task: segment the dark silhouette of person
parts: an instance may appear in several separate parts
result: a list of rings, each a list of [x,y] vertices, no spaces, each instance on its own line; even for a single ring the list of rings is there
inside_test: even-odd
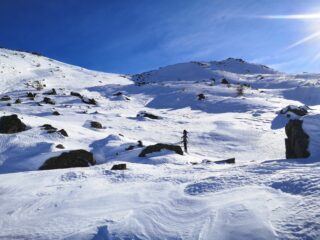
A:
[[[187,135],[188,133],[185,129],[183,132],[182,141],[184,146],[184,150],[187,154],[188,150],[187,148],[188,140],[188,136]]]

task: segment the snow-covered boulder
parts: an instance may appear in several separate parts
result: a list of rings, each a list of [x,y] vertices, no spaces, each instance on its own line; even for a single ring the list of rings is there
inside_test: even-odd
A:
[[[288,106],[280,110],[279,113],[285,115],[289,118],[294,117],[299,117],[304,116],[308,114],[309,107],[304,105],[305,106],[300,106],[288,105]]]

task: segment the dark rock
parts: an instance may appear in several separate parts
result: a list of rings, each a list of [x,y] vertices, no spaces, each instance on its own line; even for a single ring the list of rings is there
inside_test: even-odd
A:
[[[43,102],[47,104],[55,105],[55,101],[48,97],[44,97]]]
[[[70,95],[73,96],[77,97],[82,98],[82,95],[80,93],[76,92],[71,92]]]
[[[126,170],[127,168],[126,164],[116,164],[112,166],[111,170]]]
[[[95,99],[93,98],[89,99],[91,98],[82,97],[82,102],[87,103],[85,104],[97,105],[97,103]]]
[[[301,120],[289,120],[285,127],[285,131],[287,136],[287,139],[285,139],[286,153],[286,157],[287,159],[294,158],[306,158],[310,156],[310,154],[308,150],[309,142],[309,137],[304,131],[302,127],[303,121]]]
[[[7,106],[11,106],[11,103],[7,103]]]
[[[91,123],[90,123],[92,128],[101,129],[103,128],[102,124],[96,121],[91,121]]]
[[[34,100],[34,98],[35,98],[37,94],[35,93],[29,92],[28,91],[27,96],[30,100]]]
[[[229,81],[227,79],[223,78],[221,81],[221,84],[229,84]]]
[[[93,154],[85,150],[72,150],[74,151],[66,152],[63,153],[59,156],[50,158],[44,162],[44,164],[38,169],[40,170],[61,169],[65,168],[84,167],[88,167],[92,165],[95,165],[96,163],[95,159],[93,158]]]
[[[0,120],[0,133],[7,134],[16,133],[24,131],[27,129],[26,125],[19,119],[17,115],[13,114],[15,115],[5,116],[1,117]]]
[[[57,111],[53,111],[53,113],[52,114],[57,116],[60,115],[62,115]]]
[[[45,129],[44,130],[50,131],[54,131],[54,132],[58,129],[49,124],[45,124],[40,127]]]
[[[230,158],[230,159],[215,161],[213,162],[216,164],[235,164],[235,158]]]
[[[67,132],[63,129],[62,129],[58,131],[57,132],[57,128],[54,127],[49,124],[43,124],[45,125],[41,126],[45,131],[46,129],[47,133],[56,133],[56,132],[61,134],[62,135],[66,137],[68,137],[68,136]]]
[[[114,93],[113,96],[122,96],[124,94],[121,92],[116,92],[118,93]]]
[[[160,119],[162,118],[151,113],[149,113],[145,111],[142,111],[137,114],[137,118],[145,118],[156,119]]]
[[[57,132],[66,137],[68,137],[68,136],[67,132],[63,129],[62,129],[58,131]]]
[[[23,102],[19,99],[16,99],[15,104],[21,104]]]
[[[199,101],[204,100],[205,99],[205,95],[202,93],[197,95]]]
[[[11,97],[7,95],[6,95],[2,97],[1,96],[0,101],[10,101],[11,99]]]
[[[42,94],[46,95],[57,95],[57,93],[55,89],[53,88],[52,90],[44,93]]]
[[[280,114],[289,114],[287,113],[291,112],[299,116],[304,116],[308,114],[308,109],[310,109],[306,106],[294,106],[290,105],[286,107],[281,110],[280,109]]]
[[[128,151],[133,150],[135,146],[131,145],[130,145],[124,150]]]
[[[137,147],[144,147],[144,146],[141,140],[139,140],[138,143]]]
[[[145,147],[139,155],[139,157],[145,157],[147,153],[148,154],[156,152],[160,152],[162,150],[168,150],[173,151],[178,154],[181,155],[183,155],[183,152],[180,146],[176,145],[167,144],[157,143],[159,144],[152,145]]]
[[[65,148],[62,144],[58,144],[57,146],[56,144],[56,148],[61,149],[65,149]]]

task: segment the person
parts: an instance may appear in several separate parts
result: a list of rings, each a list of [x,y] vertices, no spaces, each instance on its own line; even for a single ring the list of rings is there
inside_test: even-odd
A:
[[[188,140],[188,135],[187,137],[188,132],[185,130],[183,131],[182,142],[184,146],[184,150],[187,154],[188,150],[187,148]]]

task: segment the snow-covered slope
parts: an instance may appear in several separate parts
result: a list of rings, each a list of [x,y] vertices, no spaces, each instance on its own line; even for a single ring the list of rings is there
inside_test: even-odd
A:
[[[176,81],[190,81],[216,80],[220,80],[224,78],[234,79],[235,80],[239,78],[239,75],[256,74],[275,74],[279,72],[265,66],[256,64],[248,63],[240,59],[229,58],[223,61],[201,62],[196,62],[182,63],[168,66],[160,68],[156,70],[134,75],[133,78],[136,82],[143,82]]]
[[[237,59],[229,59],[219,62],[197,62],[177,64],[139,75],[129,76],[96,72],[69,65],[29,53],[0,49],[0,98],[6,95],[10,96],[11,101],[0,101],[0,116],[15,114],[27,125],[29,130],[14,134],[0,134],[0,239],[318,239],[320,232],[319,205],[320,163],[316,160],[320,157],[318,128],[319,124],[319,75],[287,75],[260,65],[250,64]],[[310,114],[304,117],[304,129],[310,134],[310,150],[313,156],[308,159],[285,160],[284,129],[285,119],[278,118],[277,111],[290,104],[296,105],[311,104]],[[92,152],[97,162],[94,167],[44,171],[37,170],[46,159],[74,149],[84,149]],[[182,156],[165,151],[142,158],[138,157],[141,148],[125,149],[141,140],[146,145],[161,143],[180,144],[183,129],[189,131],[189,151]],[[65,129],[69,136],[65,137],[57,133],[48,133],[42,128],[43,124],[50,124],[58,129]],[[97,105],[85,104],[79,97],[71,96],[70,92],[78,92],[85,98],[95,98]],[[218,165],[211,162],[236,157],[236,165]],[[111,166],[116,163],[127,163],[128,171],[111,171]],[[157,119],[136,117],[140,111],[146,111],[161,117]],[[103,126],[102,130],[90,127],[90,121],[99,121]],[[53,105],[42,103],[44,97],[49,97],[57,103]],[[37,93],[34,100],[26,97],[28,92]],[[45,95],[53,88],[57,91],[57,95]],[[220,84],[222,78],[226,79],[230,84]],[[66,149],[56,148],[61,143]],[[21,100],[21,104],[14,104],[17,99]],[[52,115],[56,110],[62,115]],[[199,101],[199,94],[205,98]]]

